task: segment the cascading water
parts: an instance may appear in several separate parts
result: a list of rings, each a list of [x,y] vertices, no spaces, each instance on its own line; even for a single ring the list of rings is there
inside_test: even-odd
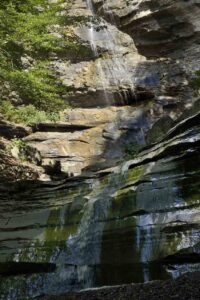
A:
[[[89,24],[90,26],[89,30],[90,34],[90,42],[91,48],[95,56],[98,56],[98,52],[97,47],[95,40],[95,30],[93,21],[92,20]],[[94,18],[94,12],[93,5],[91,0],[87,0],[87,6],[91,13],[91,17]]]
[[[120,94],[118,89],[117,93],[121,100],[121,104],[129,104],[129,98],[136,98],[135,91],[134,76],[134,72],[133,70],[130,72],[128,64],[122,58],[122,54],[119,53],[117,48],[118,41],[113,33],[114,27],[109,24],[109,29],[103,19],[99,25],[103,28],[99,30],[102,31],[105,39],[103,43],[105,44],[105,48],[107,48],[108,54],[104,57],[99,57],[101,54],[99,50],[98,43],[98,37],[99,33],[96,31],[99,31],[96,24],[94,24],[94,20],[91,20],[89,27],[89,35],[90,45],[95,57],[97,58],[96,62],[97,73],[101,81],[107,105],[111,105],[114,104],[114,99],[115,95],[109,93],[110,87],[121,89]],[[87,6],[90,12],[93,19],[96,18],[93,5],[92,0],[87,0]],[[106,9],[108,9],[111,22],[115,25],[113,13],[109,9],[109,5],[106,1]]]
[[[116,75],[119,71],[121,74],[121,79],[119,79],[119,81],[116,80],[116,84],[120,85],[118,86],[123,86],[124,80],[125,79],[126,79],[126,83],[128,83],[127,89],[122,90],[123,97],[125,101],[123,102],[127,103],[129,94],[130,93],[133,98],[136,98],[135,91],[134,76],[134,72],[130,72],[132,73],[130,76],[130,73],[126,64],[121,64],[117,57],[117,59],[116,59],[112,59],[113,64],[115,68],[113,69],[116,71],[112,74],[114,79],[115,78],[116,78]],[[104,1],[103,8],[106,13],[109,17],[110,22],[117,28],[117,25],[114,17],[113,12],[110,8],[110,4],[109,1]],[[109,48],[111,49],[111,53],[115,53],[116,51],[114,43],[110,42],[115,39],[111,29],[110,31],[106,31],[107,39],[107,40],[109,44]],[[142,0],[141,0],[135,5],[135,9],[139,6]]]
[[[73,290],[89,288],[97,285],[95,270],[101,263],[101,253],[102,239],[104,227],[104,221],[107,219],[112,198],[112,196],[117,190],[122,183],[126,176],[119,174],[112,174],[105,182],[97,179],[91,180],[89,184],[92,191],[85,196],[84,205],[82,208],[82,216],[76,232],[74,234],[70,234],[66,241],[65,246],[60,249],[59,246],[55,247],[49,259],[52,264],[56,264],[56,269],[55,273],[32,276],[30,282],[27,283],[25,279],[21,278],[21,283],[26,297],[35,296],[39,295],[40,293],[51,294],[64,293]],[[28,248],[23,251],[19,250],[18,254],[14,255],[14,261],[17,262],[23,261],[25,257],[34,261],[41,258],[41,257],[33,253],[34,243]],[[58,214],[59,220],[56,231],[65,231],[64,224],[66,221],[66,209],[64,206]],[[1,299],[6,299],[9,294],[9,299],[20,299],[21,287],[15,287],[4,297],[0,298]],[[79,197],[81,197],[81,189]]]
[[[132,70],[130,74],[129,68],[127,64],[120,63],[120,61],[117,57],[117,59],[112,59],[113,64],[116,68],[116,73],[115,71],[112,78],[116,78],[116,75],[119,71],[121,75],[121,78],[115,83],[122,87],[124,83],[126,88],[122,90],[122,96],[123,102],[121,102],[125,104],[128,103],[128,100],[130,96],[134,99],[138,100],[137,99],[137,96],[135,92],[135,74]],[[104,14],[106,15],[112,25],[113,24],[117,29],[117,24],[114,16],[112,8],[111,10],[112,4],[112,0],[104,0],[103,5]],[[111,40],[115,40],[111,29],[110,31],[106,31],[107,36],[107,40],[112,53],[115,53],[116,51],[115,47],[113,43],[111,43]],[[131,3],[130,10],[133,11],[137,11],[139,7],[143,0],[138,0],[136,1]]]
[[[105,83],[106,78],[103,67],[102,66],[101,61],[98,61],[96,65],[97,71],[97,73],[100,78],[102,86],[105,99],[108,106],[112,104],[109,98],[107,91],[107,87],[106,82]],[[89,24],[89,33],[90,45],[95,57],[97,58],[99,56],[98,47],[96,42],[95,35],[96,32],[94,24],[94,20],[93,19]],[[91,14],[91,17],[94,19],[95,17],[95,15],[93,5],[91,0],[86,0],[87,2],[87,6]]]

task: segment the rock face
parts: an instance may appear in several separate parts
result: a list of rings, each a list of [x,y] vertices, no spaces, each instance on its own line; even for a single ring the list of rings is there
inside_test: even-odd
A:
[[[63,122],[58,124],[38,124],[38,131],[29,135],[23,139],[31,148],[36,150],[40,153],[41,159],[41,165],[45,168],[47,173],[52,174],[57,174],[80,175],[83,169],[96,164],[105,162],[105,166],[110,164],[114,164],[122,158],[123,154],[123,147],[127,144],[131,142],[142,144],[144,143],[144,131],[148,128],[149,124],[147,109],[145,114],[145,109],[126,106],[124,107],[111,107],[99,109],[74,109],[66,110],[62,115]]]
[[[84,60],[77,59],[70,62],[60,58],[51,59],[51,67],[67,88],[64,98],[78,107],[62,111],[60,123],[41,123],[32,128],[32,132],[23,131],[19,125],[16,132],[10,124],[0,124],[9,139],[13,139],[13,131],[18,133],[27,147],[25,153],[30,161],[41,166],[48,176],[44,181],[22,181],[11,184],[0,181],[0,195],[1,199],[0,212],[0,274],[2,278],[0,285],[1,300],[34,298],[46,294],[53,295],[86,288],[170,278],[174,278],[183,273],[200,269],[200,254],[199,231],[200,226],[199,185],[200,116],[199,103],[177,120],[185,106],[189,107],[194,99],[191,95],[189,80],[192,73],[198,66],[199,36],[198,18],[199,8],[197,1],[128,1],[111,1],[93,0],[94,11],[90,1],[74,0],[70,16],[87,16],[89,24],[77,27],[73,27],[73,31],[93,49],[93,55]],[[124,151],[127,145],[144,145],[149,143],[130,160],[123,163]],[[0,155],[6,151],[4,145],[0,142]],[[101,20],[93,20],[99,15]],[[1,166],[4,159],[0,157]]]
[[[199,207],[199,142],[200,138],[199,129],[200,122],[199,113],[182,121],[173,128],[164,139],[149,149],[142,152],[135,159],[124,164],[113,173],[102,177],[81,181],[70,179],[56,183],[30,183],[23,187],[18,184],[10,189],[9,196],[5,185],[0,186],[1,198],[4,199],[0,207],[0,213],[2,214],[0,236],[2,246],[0,250],[1,257],[0,270],[2,274],[9,273],[9,277],[1,281],[0,288],[2,299],[18,299],[46,294],[53,295],[86,288],[135,282],[140,282],[158,279],[174,278],[188,271],[200,270],[199,241],[200,216]],[[32,273],[27,279],[26,272],[28,264],[33,266]],[[12,268],[16,263],[15,271],[12,276]],[[17,270],[24,270],[24,276],[20,271],[17,275]]]
[[[30,128],[23,126],[16,125],[5,121],[0,117],[0,135],[5,138],[9,139],[18,138],[22,138],[26,136],[31,133],[31,128]]]
[[[18,153],[18,148],[13,146],[8,140],[1,138],[0,139],[0,182],[14,181],[29,180],[34,180],[38,179],[40,173],[42,173],[42,169],[32,164],[33,165],[20,161],[14,154],[13,156],[13,151],[16,151],[17,155]]]
[[[82,17],[83,15],[91,19],[87,24],[73,28],[74,33],[85,43],[90,44],[93,51],[94,56],[92,60],[78,62],[71,64],[61,61],[56,61],[52,63],[52,67],[57,73],[64,85],[70,88],[70,92],[63,96],[69,103],[81,107],[90,107],[114,105],[116,104],[121,105],[133,102],[137,94],[134,85],[134,75],[137,68],[138,62],[145,60],[143,56],[139,54],[131,38],[127,35],[118,30],[116,26],[113,26],[102,19],[95,20],[96,16],[93,15],[86,2],[76,0],[73,5],[70,14],[73,17]],[[152,95],[149,90],[150,98]]]
[[[171,0],[164,1],[150,1],[148,0],[132,1],[125,2],[121,0],[114,1],[106,0],[108,1],[94,0],[94,2],[99,12],[104,13],[108,20],[111,12],[114,18],[122,30],[128,33],[133,39],[138,50],[146,57],[150,57],[173,56],[175,53],[186,57],[186,53],[182,53],[184,49],[188,49],[193,50],[197,55],[197,50],[194,46],[198,46],[200,26],[199,23],[199,1],[177,1],[175,2]]]
[[[199,56],[199,23],[198,19],[199,11],[198,1],[157,1],[148,1],[144,0],[136,1],[105,1],[99,0],[87,1],[75,0],[69,13],[70,17],[88,17],[88,23],[77,27],[72,27],[72,31],[86,44],[92,48],[93,56],[83,60],[75,59],[71,63],[61,59],[52,61],[51,67],[69,91],[62,95],[69,103],[78,107],[93,107],[100,106],[132,104],[137,100],[154,99],[159,102],[164,100],[169,113],[176,111],[178,105],[182,109],[192,101],[193,95],[189,84],[191,77],[198,68]],[[90,7],[86,4],[90,2]]]
[[[199,5],[194,1],[180,1],[176,3],[169,1],[159,2],[145,1],[104,1],[98,0],[88,1],[75,0],[69,12],[63,7],[63,14],[67,13],[72,17],[88,17],[88,22],[78,26],[72,26],[71,31],[89,48],[93,49],[93,54],[87,57],[81,56],[71,59],[67,56],[63,58],[53,57],[49,65],[51,69],[67,88],[62,97],[73,106],[78,108],[65,112],[59,125],[41,124],[35,132],[24,139],[33,149],[33,155],[29,152],[29,158],[34,157],[34,153],[40,153],[39,163],[45,168],[47,173],[80,174],[83,169],[94,164],[95,160],[111,164],[122,157],[121,145],[130,142],[145,143],[146,129],[150,127],[157,122],[146,137],[146,143],[157,141],[157,135],[161,136],[172,126],[173,122],[181,112],[193,99],[189,84],[190,76],[198,66],[199,34],[198,19]],[[156,126],[160,127],[159,122],[163,124],[162,119],[168,127],[156,132]],[[114,108],[113,105],[122,106],[131,104],[135,107]],[[5,130],[5,125],[1,125],[1,131]],[[12,127],[9,133],[15,135]],[[28,134],[21,132],[21,137]],[[139,113],[142,117],[134,117]],[[168,115],[171,121],[167,121]],[[112,154],[111,149],[115,149]]]
[[[34,180],[39,178],[39,174],[43,173],[43,169],[27,162],[23,161],[19,159],[20,153],[20,140],[31,133],[32,131],[30,127],[19,125],[14,124],[3,120],[3,118],[0,114],[0,181],[11,181],[30,180]]]
[[[139,53],[147,58],[148,62],[151,66],[156,64],[158,75],[160,71],[162,75],[157,77],[160,82],[159,84],[163,90],[164,94],[168,95],[179,94],[182,89],[186,92],[187,80],[195,70],[199,69],[199,36],[200,28],[199,17],[200,9],[198,1],[148,1],[144,0],[138,1],[109,1],[93,0],[97,13],[106,18],[109,22],[114,23],[123,31],[129,34],[132,38]],[[158,65],[158,60],[163,58],[167,60]],[[154,83],[154,88],[156,87]]]
[[[86,168],[91,167],[95,161],[104,162],[119,160],[122,152],[120,148],[123,143],[132,141],[141,144],[155,142],[172,126],[174,121],[184,108],[191,104],[193,100],[192,92],[189,85],[190,78],[198,67],[199,55],[199,23],[198,18],[199,6],[196,1],[145,1],[103,1],[99,0],[85,1],[75,0],[68,15],[78,17],[83,16],[88,18],[88,22],[82,26],[72,27],[72,31],[85,43],[93,49],[93,56],[83,61],[75,60],[70,63],[60,59],[51,61],[51,67],[69,90],[63,97],[73,105],[83,108],[70,110],[63,115],[62,123],[53,129],[44,124],[33,134],[24,139],[32,147],[41,153],[41,164],[48,173],[61,173],[78,175]],[[148,109],[148,117],[135,117],[136,109],[111,107],[115,105],[139,104],[146,99],[153,99],[151,106],[147,103],[143,105],[140,115],[145,115]],[[152,126],[156,122],[151,131],[146,136],[146,129]],[[115,151],[111,152],[114,146]],[[100,19],[96,20],[97,15]],[[96,109],[99,105],[100,109]]]

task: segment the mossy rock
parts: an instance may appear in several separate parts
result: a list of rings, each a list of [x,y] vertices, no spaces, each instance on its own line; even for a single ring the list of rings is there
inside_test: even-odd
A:
[[[159,119],[159,120],[155,122],[151,129],[147,132],[146,138],[146,142],[147,144],[151,144],[157,142],[162,139],[167,132],[173,127],[174,123],[174,122],[169,116],[165,116]]]

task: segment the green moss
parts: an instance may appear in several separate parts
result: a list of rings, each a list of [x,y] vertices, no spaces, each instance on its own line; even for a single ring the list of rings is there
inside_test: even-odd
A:
[[[58,210],[51,211],[48,221],[48,225],[45,231],[44,239],[45,243],[49,243],[53,245],[52,248],[57,242],[65,243],[69,236],[75,234],[77,230],[78,224],[77,226],[78,220],[80,223],[80,217],[79,213],[74,213],[74,218],[77,219],[77,222],[73,223],[74,222],[68,223],[69,221],[65,215],[65,224],[62,225],[60,219],[60,209],[56,209]],[[72,217],[71,214],[70,217]]]
[[[132,169],[129,170],[128,173],[126,180],[126,184],[129,184],[138,180],[139,180],[142,175],[144,171],[144,167],[143,166],[140,166],[136,167]]]
[[[116,225],[115,220],[118,219],[123,218],[137,211],[136,202],[136,192],[134,188],[134,184],[140,179],[143,173],[144,168],[142,167],[137,167],[133,169],[128,171],[123,177],[121,174],[121,178],[119,181],[121,186],[117,190],[112,196],[112,202],[109,211],[108,219],[114,219],[113,223],[109,221],[109,225],[105,228],[113,227],[111,228],[114,229],[114,226],[121,226],[125,223],[128,227],[129,221],[127,218],[127,224],[125,220],[122,220],[122,222],[118,220]],[[130,220],[130,224],[132,224],[133,220]]]

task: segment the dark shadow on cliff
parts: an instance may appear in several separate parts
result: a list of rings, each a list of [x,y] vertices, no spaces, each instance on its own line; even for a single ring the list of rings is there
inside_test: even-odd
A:
[[[147,57],[173,57],[173,51],[183,51],[197,40],[199,40],[200,36],[196,30],[193,22],[189,15],[193,16],[194,21],[198,13],[199,8],[198,4],[191,3],[191,1],[179,1],[181,0],[167,4],[160,1],[150,1],[140,4],[137,10],[124,17],[119,20],[119,25],[121,30],[127,33],[132,37],[139,52],[141,54]],[[149,13],[140,18],[134,18],[134,14],[139,11],[147,11]]]

